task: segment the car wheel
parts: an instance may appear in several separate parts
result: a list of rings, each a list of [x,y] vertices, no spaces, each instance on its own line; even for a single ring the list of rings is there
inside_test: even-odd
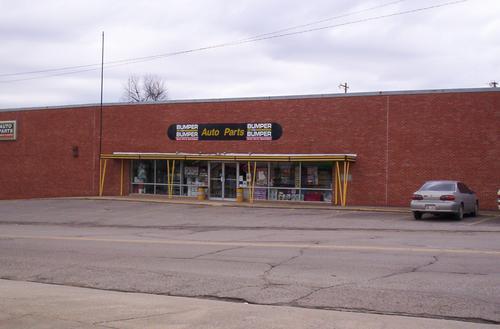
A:
[[[417,211],[414,211],[413,214],[415,220],[420,220],[422,217],[422,213]]]
[[[474,211],[472,212],[472,216],[474,217],[479,216],[479,204],[480,203],[476,202],[474,207]]]
[[[464,208],[463,203],[459,208],[458,212],[456,213],[455,214],[455,219],[460,220],[462,220],[464,216]]]

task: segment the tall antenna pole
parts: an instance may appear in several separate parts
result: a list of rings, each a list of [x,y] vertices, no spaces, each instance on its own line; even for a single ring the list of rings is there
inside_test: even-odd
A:
[[[348,85],[346,81],[344,84],[340,84],[338,87],[341,89],[344,89],[344,93],[347,93],[347,91],[350,87]]]
[[[99,159],[100,159],[102,151],[102,134],[103,126],[102,122],[103,116],[103,77],[104,65],[103,67],[104,61],[104,30],[102,33],[102,46],[101,67],[101,73],[100,94],[100,111],[99,118],[100,116],[99,123],[100,128],[99,139]]]

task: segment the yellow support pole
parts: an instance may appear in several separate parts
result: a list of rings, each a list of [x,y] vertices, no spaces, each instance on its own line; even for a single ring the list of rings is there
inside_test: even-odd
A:
[[[103,175],[104,165],[104,160],[100,160],[100,169],[99,186],[99,196],[102,196],[103,193],[102,188]]]
[[[100,185],[100,192],[99,196],[101,196],[103,195],[104,187],[105,178],[106,174],[107,160],[107,159],[104,160],[104,164],[102,174]]]
[[[101,196],[101,188],[102,176],[102,172],[103,160],[101,159],[99,159],[99,180],[98,191],[98,195]]]
[[[344,182],[344,206],[346,206],[347,200],[347,193],[348,181],[349,169],[350,163],[346,161],[344,164],[345,167],[347,164],[347,167],[345,171]]]
[[[346,168],[345,161],[343,161],[343,174],[341,182],[342,184],[342,196],[343,194],[342,202],[342,206],[345,206],[345,193],[344,195],[345,187],[345,176]]]
[[[254,162],[254,167],[252,179],[252,204],[254,200],[255,185],[256,177],[256,162]]]
[[[248,172],[247,179],[249,174],[250,176],[250,181],[249,179],[247,183],[248,187],[248,193],[249,201],[252,202],[251,187],[251,180],[252,182],[251,173],[251,165],[249,160],[247,166],[248,166],[247,170]]]
[[[338,203],[338,194],[337,196],[338,185],[336,173],[336,167],[338,166],[338,162],[334,162],[332,168],[332,177],[334,181],[334,205],[337,205]]]
[[[338,186],[338,188],[340,200],[340,205],[343,205],[343,201],[342,184],[340,172],[340,167],[337,162],[336,170],[337,174]]]
[[[343,182],[342,180],[343,188],[342,190],[343,194],[343,201],[342,205],[345,206],[346,204],[346,199],[347,181],[347,167],[348,165],[346,161],[344,161],[343,164]]]
[[[167,194],[169,198],[171,197],[170,192],[170,160],[167,160],[167,187],[168,191]]]
[[[123,184],[124,176],[123,178],[124,172],[124,161],[122,158],[121,162],[121,166],[120,183],[120,196],[123,196]]]
[[[175,160],[172,160],[172,166],[171,170],[172,170],[171,176],[170,193],[170,198],[174,197],[173,196],[174,186],[174,181],[175,165]]]

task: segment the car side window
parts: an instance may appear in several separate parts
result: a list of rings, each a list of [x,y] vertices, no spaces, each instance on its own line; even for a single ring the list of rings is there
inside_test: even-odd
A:
[[[467,193],[471,194],[475,193],[469,188],[468,189],[468,185],[467,187],[466,185],[462,183],[462,184],[467,192]]]
[[[468,188],[464,183],[458,183],[458,188],[461,193],[473,194],[473,191]]]

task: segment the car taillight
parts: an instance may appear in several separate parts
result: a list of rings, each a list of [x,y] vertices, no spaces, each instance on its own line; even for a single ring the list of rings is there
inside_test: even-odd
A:
[[[423,200],[423,196],[418,194],[414,194],[412,197],[412,200]]]
[[[440,198],[440,200],[445,201],[451,201],[455,200],[455,196],[453,195],[442,195]]]

